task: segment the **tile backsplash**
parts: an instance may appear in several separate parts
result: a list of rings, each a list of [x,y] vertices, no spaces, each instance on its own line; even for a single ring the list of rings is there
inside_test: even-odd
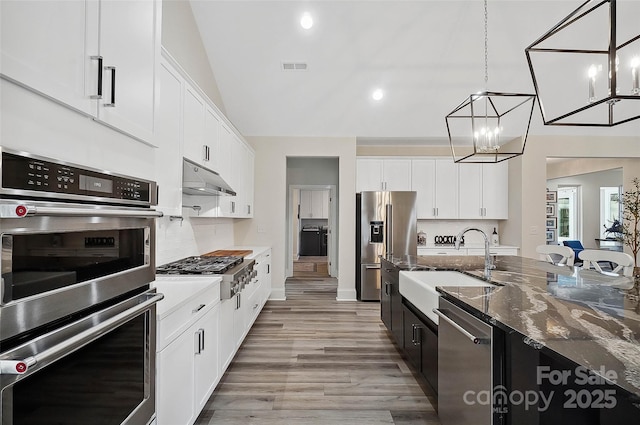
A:
[[[184,217],[183,221],[177,220],[172,221],[166,216],[156,220],[156,264],[160,265],[189,256],[198,255],[220,249],[228,248],[234,245],[234,236],[233,219],[227,218],[212,219],[208,218],[194,218]]]
[[[417,225],[418,232],[422,231],[426,233],[426,240],[427,244],[433,244],[435,236],[457,235],[459,231],[470,226],[478,228],[485,232],[490,239],[494,226],[500,235],[499,220],[418,220]],[[469,232],[465,234],[465,243],[482,244],[484,240],[481,234],[477,232]]]

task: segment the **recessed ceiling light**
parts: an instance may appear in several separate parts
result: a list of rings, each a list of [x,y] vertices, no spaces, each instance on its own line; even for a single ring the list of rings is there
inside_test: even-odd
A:
[[[301,25],[303,29],[310,29],[313,25],[313,19],[311,15],[307,12],[305,12],[302,16],[300,20],[300,25]]]
[[[373,100],[378,101],[379,101],[384,97],[384,93],[383,90],[378,88],[379,89],[375,89],[372,93],[372,96]]]

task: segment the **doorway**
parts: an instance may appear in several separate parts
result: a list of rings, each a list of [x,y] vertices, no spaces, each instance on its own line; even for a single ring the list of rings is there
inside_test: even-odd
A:
[[[338,158],[298,157],[288,157],[287,162],[287,258],[286,277],[300,277],[319,278],[338,277],[337,251],[338,229],[337,215],[338,207]]]

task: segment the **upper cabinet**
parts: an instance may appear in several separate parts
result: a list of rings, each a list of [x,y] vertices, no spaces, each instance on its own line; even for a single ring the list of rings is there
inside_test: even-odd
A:
[[[93,118],[102,123],[149,144],[153,144],[155,79],[160,50],[160,28],[161,2],[157,0],[126,1],[108,0],[77,0],[40,2],[7,0],[0,2],[1,53],[0,62],[0,73],[6,78]]]
[[[300,190],[300,219],[328,219],[329,215],[329,190]]]
[[[447,159],[419,159],[411,161],[411,190],[417,191],[417,219],[453,219],[458,218],[458,165],[451,160]]]
[[[368,191],[406,191],[411,190],[411,160],[407,159],[394,159],[386,158],[382,159],[360,158],[357,161],[357,192]]]
[[[460,200],[459,211],[459,217],[465,219],[508,219],[508,166],[507,161],[494,164],[462,164],[459,168],[460,179],[459,184]]]
[[[418,219],[508,219],[508,165],[506,161],[495,164],[455,164],[451,158],[417,158],[411,159],[383,157],[379,158],[357,158],[357,191],[370,190],[411,190],[417,192],[416,210]]]
[[[190,80],[186,74],[167,52],[162,53],[158,82],[161,95],[156,105],[156,125],[158,130],[153,142],[159,147],[156,151],[156,178],[159,188],[159,208],[167,215],[187,215],[193,217],[222,217],[245,218],[253,216],[254,176],[254,152],[232,128],[227,120]],[[217,196],[183,195],[182,190],[182,174],[183,156],[200,165],[218,173],[237,194],[236,196]]]

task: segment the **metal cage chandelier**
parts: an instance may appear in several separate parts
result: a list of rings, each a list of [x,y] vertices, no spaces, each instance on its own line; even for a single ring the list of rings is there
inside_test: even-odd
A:
[[[610,127],[640,118],[640,37],[638,19],[640,15],[640,2],[608,0],[588,0],[528,47],[525,51],[538,100],[545,125],[587,126]]]
[[[445,117],[450,145],[454,162],[461,163],[496,163],[523,155],[535,103],[535,94],[505,93],[488,91],[485,87],[485,91],[472,94]],[[484,46],[485,60],[485,86],[488,84],[488,35],[487,31],[488,21],[487,0],[484,0],[484,28],[485,42]]]

